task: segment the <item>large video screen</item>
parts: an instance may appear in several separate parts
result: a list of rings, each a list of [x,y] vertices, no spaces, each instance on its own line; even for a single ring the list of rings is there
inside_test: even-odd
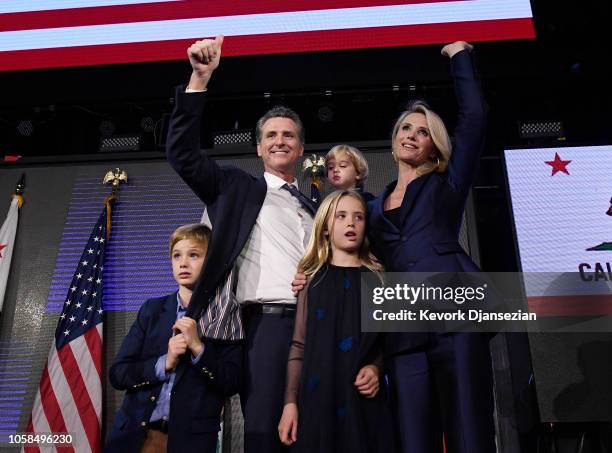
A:
[[[531,38],[535,36],[530,0],[325,0],[236,0],[232,1],[206,0],[16,0],[0,2],[0,70],[10,70],[185,59],[187,48],[194,40],[221,34],[226,36],[222,53],[231,56],[445,43],[456,40],[487,41]]]
[[[612,146],[518,149],[504,151],[520,266],[523,272],[530,308],[552,315],[577,314],[576,307],[580,307],[579,314],[586,315],[612,314],[612,182],[610,175],[612,170]]]

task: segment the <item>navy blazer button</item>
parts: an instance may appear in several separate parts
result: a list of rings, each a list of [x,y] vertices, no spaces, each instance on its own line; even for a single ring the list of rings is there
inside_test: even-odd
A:
[[[155,396],[151,396],[150,399],[151,401],[155,401],[156,399],[156,397]]]
[[[142,420],[141,425],[143,427],[147,426],[147,424],[144,420],[143,422]]]

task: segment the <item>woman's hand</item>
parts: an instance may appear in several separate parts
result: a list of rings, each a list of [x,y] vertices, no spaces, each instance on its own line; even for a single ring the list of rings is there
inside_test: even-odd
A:
[[[464,41],[458,41],[447,45],[442,49],[441,54],[446,57],[451,58],[457,53],[464,50],[472,51],[473,47],[472,45]]]
[[[297,441],[298,412],[297,405],[294,403],[287,403],[284,407],[281,419],[278,426],[279,438],[284,445],[289,446]]]
[[[379,390],[379,371],[377,365],[370,364],[362,367],[358,373],[354,384],[357,388],[360,394],[367,398],[371,398],[375,397]]]

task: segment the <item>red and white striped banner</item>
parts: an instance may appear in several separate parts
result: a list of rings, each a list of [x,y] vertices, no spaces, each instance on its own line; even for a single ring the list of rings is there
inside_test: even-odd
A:
[[[473,41],[533,38],[535,34],[529,0],[328,0],[258,0],[237,0],[230,2],[195,0],[153,1],[131,0],[19,0],[0,3],[0,70],[183,59],[193,40],[225,34],[224,55],[244,55],[441,43],[460,39]]]
[[[88,330],[86,334],[77,338],[59,349],[52,347],[45,367],[43,371],[27,429],[27,433],[68,433],[71,437],[70,442],[64,446],[64,451],[84,453],[88,452],[99,453],[101,449],[102,379],[102,323],[93,328]],[[26,453],[34,453],[46,450],[37,446],[29,446],[22,450]]]

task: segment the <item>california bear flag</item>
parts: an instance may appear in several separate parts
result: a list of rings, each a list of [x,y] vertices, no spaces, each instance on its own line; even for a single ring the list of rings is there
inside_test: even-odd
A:
[[[551,310],[550,314],[564,314],[559,307],[580,304],[583,315],[597,315],[612,314],[612,146],[595,146],[591,147],[574,147],[506,150],[505,159],[521,269],[525,273],[525,284],[530,306],[535,302],[546,304]]]
[[[19,197],[14,196],[9,209],[7,217],[0,230],[0,311],[1,313],[9,274],[12,255],[18,223]]]

